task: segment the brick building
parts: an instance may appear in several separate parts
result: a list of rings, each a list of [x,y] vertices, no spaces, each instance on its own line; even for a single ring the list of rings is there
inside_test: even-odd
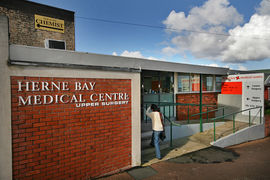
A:
[[[201,101],[204,105],[218,105],[222,87],[222,77],[231,74],[239,73],[226,68],[194,65],[134,58],[55,50],[63,48],[62,41],[67,50],[75,50],[74,35],[74,12],[22,0],[0,0],[0,95],[1,99],[0,108],[0,179],[87,179],[112,173],[132,167],[141,165],[141,156],[143,148],[142,138],[145,121],[144,106],[154,103],[159,103],[162,113],[167,116],[182,121],[189,119],[195,119],[190,116],[200,112],[198,105]],[[242,95],[222,96],[230,101],[230,106],[237,104],[238,111],[241,107]],[[174,128],[174,135],[167,125],[166,129],[167,137],[175,138],[183,132]],[[199,130],[198,126],[186,126],[193,133]],[[206,112],[209,107],[203,106],[201,111]],[[215,117],[215,112],[204,116]],[[269,133],[269,122],[268,120],[267,132]],[[259,124],[260,128],[264,128],[264,124]],[[180,105],[176,108],[174,104]]]
[[[15,44],[31,46],[62,49],[71,50],[75,50],[75,37],[74,16],[74,12],[45,5],[40,4],[24,0],[0,0],[0,15],[6,15],[9,20],[9,32],[10,44]]]

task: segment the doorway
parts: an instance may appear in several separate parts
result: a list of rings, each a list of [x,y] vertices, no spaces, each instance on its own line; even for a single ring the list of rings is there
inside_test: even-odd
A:
[[[159,105],[161,105],[161,103],[174,103],[174,73],[172,72],[149,71],[148,71],[142,71],[141,79],[142,85],[141,99],[142,117],[142,121],[147,121],[147,116],[146,118],[145,111],[146,107],[153,103]],[[168,116],[174,114],[174,110],[173,109],[165,108],[160,107],[162,113]]]

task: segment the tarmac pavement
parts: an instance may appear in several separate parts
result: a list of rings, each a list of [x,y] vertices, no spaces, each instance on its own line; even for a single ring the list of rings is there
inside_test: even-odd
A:
[[[210,129],[203,132],[197,133],[190,136],[185,137],[173,140],[173,147],[169,147],[169,141],[165,142],[166,143],[162,142],[160,146],[162,158],[161,161],[164,161],[189,153],[203,149],[204,149],[211,146],[211,144],[210,144],[214,139],[213,129]],[[156,158],[155,157],[155,148],[149,148],[142,151],[142,166],[148,166],[154,163],[161,162]],[[221,125],[217,127],[216,128],[216,137],[217,139],[228,135],[232,133],[233,133],[233,125],[232,121],[228,121]],[[235,122],[235,126],[237,130],[242,129],[248,126],[248,123],[239,122]]]
[[[270,180],[270,137],[265,137],[267,138],[225,148],[226,149],[211,147],[207,147],[203,149],[176,157],[170,160],[160,161],[145,167],[138,167],[106,177],[99,178],[105,180],[171,180],[169,179],[180,180],[202,180],[206,179],[209,180],[213,179],[218,180]]]

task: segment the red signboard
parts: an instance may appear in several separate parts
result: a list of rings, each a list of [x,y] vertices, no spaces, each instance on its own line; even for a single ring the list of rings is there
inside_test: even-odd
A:
[[[221,90],[221,94],[231,94],[242,95],[242,82],[223,82],[222,85]]]

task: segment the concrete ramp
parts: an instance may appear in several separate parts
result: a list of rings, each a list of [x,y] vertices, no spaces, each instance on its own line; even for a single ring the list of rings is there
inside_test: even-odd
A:
[[[225,147],[238,144],[245,142],[252,141],[252,140],[261,139],[265,137],[264,130],[264,124],[259,124],[261,125],[254,125],[250,127],[247,127],[238,131],[237,132],[221,138],[214,142],[211,142],[211,145],[221,147]]]
[[[213,144],[214,137],[214,133],[213,128],[200,133],[196,133],[190,136],[179,138],[173,140],[173,147],[169,147],[169,142],[163,142],[160,147],[162,156],[163,156],[162,160],[158,160],[155,156],[155,148],[150,148],[142,151],[142,165],[145,166],[151,165],[151,164],[162,161],[177,157],[185,154],[209,147],[211,145],[220,147],[224,147],[229,146],[234,144],[226,142],[234,142],[237,144],[251,140],[262,138],[264,137],[263,127],[258,125],[249,127],[248,123],[240,122],[235,122],[235,129],[236,133],[233,134],[233,121],[228,121],[223,124],[217,127],[216,128],[216,139],[219,139]],[[243,138],[238,138],[238,141],[232,140],[238,137],[238,136]],[[245,139],[243,137],[249,137]]]

